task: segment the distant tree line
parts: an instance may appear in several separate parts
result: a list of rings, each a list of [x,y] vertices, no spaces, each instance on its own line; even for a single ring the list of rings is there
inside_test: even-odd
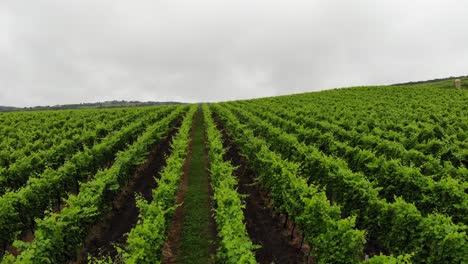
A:
[[[24,108],[4,106],[0,106],[0,112],[13,111],[26,111],[49,110],[54,110],[75,109],[84,109],[107,108],[129,107],[140,106],[149,106],[164,105],[183,104],[179,102],[154,102],[150,101],[146,102],[134,101],[123,101],[125,100],[120,101],[114,100],[115,101],[110,101],[91,103],[69,104],[62,105],[46,106],[24,107]]]

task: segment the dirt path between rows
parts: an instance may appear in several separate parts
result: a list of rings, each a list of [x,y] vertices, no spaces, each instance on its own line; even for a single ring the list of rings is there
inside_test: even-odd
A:
[[[79,183],[94,180],[91,176],[89,178],[82,181],[76,180],[74,187],[67,190],[68,191],[66,196],[61,197],[56,200],[54,205],[52,205],[51,212],[59,214],[67,205],[64,201],[64,199],[67,199],[69,194],[77,195],[79,191]],[[36,229],[35,222],[34,225],[28,228],[21,231],[17,238],[17,240],[24,242],[32,242],[34,239],[34,233]],[[121,150],[117,150],[105,159],[108,161],[104,161],[104,163],[94,169],[94,172],[90,173],[90,175],[94,175],[99,170],[105,170],[111,168],[114,162],[116,155]],[[0,258],[7,252],[17,257],[19,253],[18,249],[13,246],[12,243],[8,243],[2,251],[0,251]],[[136,140],[135,136],[131,141],[132,145]],[[39,217],[40,218],[44,218],[46,215]],[[180,120],[176,122],[180,124]],[[50,201],[52,203],[55,201]]]
[[[147,160],[137,168],[132,178],[122,190],[114,199],[112,203],[112,210],[104,218],[91,228],[82,248],[79,253],[76,261],[71,263],[87,263],[87,256],[90,255],[94,257],[105,256],[110,256],[113,260],[117,255],[117,251],[114,245],[125,243],[126,239],[125,234],[129,232],[135,225],[137,221],[139,212],[135,200],[135,193],[139,193],[148,201],[152,201],[152,190],[157,187],[155,177],[159,177],[159,173],[166,163],[166,156],[170,154],[170,143],[174,135],[176,134],[181,123],[181,119],[179,119],[166,137],[155,146],[148,156]]]
[[[247,167],[247,163],[244,157],[240,155],[240,151],[214,114],[218,129],[222,132],[224,144],[224,147],[228,150],[225,155],[226,160],[230,160],[233,165],[237,167],[235,174],[239,182],[239,193],[246,195],[245,201],[246,205],[245,212],[246,226],[250,237],[253,243],[262,247],[255,252],[256,260],[260,263],[268,264],[273,263],[306,263],[307,259],[305,255],[307,248],[306,244],[300,248],[301,240],[300,235],[295,231],[291,225],[287,225],[284,229],[284,223],[285,219],[282,217],[273,217],[272,210],[267,204],[266,197],[259,189],[254,180],[255,175],[253,171]],[[293,237],[289,237],[292,231]]]

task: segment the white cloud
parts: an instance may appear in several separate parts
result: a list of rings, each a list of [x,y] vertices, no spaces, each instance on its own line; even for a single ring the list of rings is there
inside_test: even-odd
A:
[[[346,1],[331,0],[303,1],[217,1],[211,0],[189,1],[155,1],[91,0],[69,1],[47,0],[28,1],[22,0],[1,0],[0,6],[0,105],[23,106],[87,102],[112,99],[149,100],[211,101],[258,97],[364,84],[381,84],[466,74],[466,62],[468,58],[468,36],[464,28],[468,23],[468,2],[452,0],[446,1],[374,1],[368,0]]]

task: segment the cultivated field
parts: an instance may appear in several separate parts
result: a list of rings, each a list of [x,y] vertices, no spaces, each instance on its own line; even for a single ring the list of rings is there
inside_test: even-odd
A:
[[[176,105],[130,108],[18,112],[0,113],[0,263],[370,263],[468,263],[468,90],[454,90],[451,80],[412,85],[346,88],[313,93],[202,105]]]

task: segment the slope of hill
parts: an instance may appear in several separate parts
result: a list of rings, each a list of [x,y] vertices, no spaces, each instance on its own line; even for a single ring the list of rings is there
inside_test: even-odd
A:
[[[413,263],[468,263],[468,153],[468,90],[457,91],[450,79],[412,85],[361,87],[347,88],[276,97],[220,103],[213,107],[223,126],[236,144],[256,175],[253,181],[266,187],[276,208],[304,232],[306,239],[314,248],[313,253],[320,263],[349,263],[342,259],[348,258],[350,263],[357,263],[363,248],[366,255],[389,254],[403,258],[411,254]],[[340,234],[334,233],[338,226],[348,226]],[[407,263],[387,260],[379,263]],[[335,246],[326,243],[331,240]]]
[[[0,251],[1,263],[42,263],[44,259],[54,263],[84,263],[88,255],[98,263],[168,263],[198,260],[204,263],[305,263],[369,264],[384,263],[468,263],[468,90],[455,90],[452,79],[412,84],[356,87],[274,97],[196,105],[179,105],[67,111],[35,111],[0,114]]]

